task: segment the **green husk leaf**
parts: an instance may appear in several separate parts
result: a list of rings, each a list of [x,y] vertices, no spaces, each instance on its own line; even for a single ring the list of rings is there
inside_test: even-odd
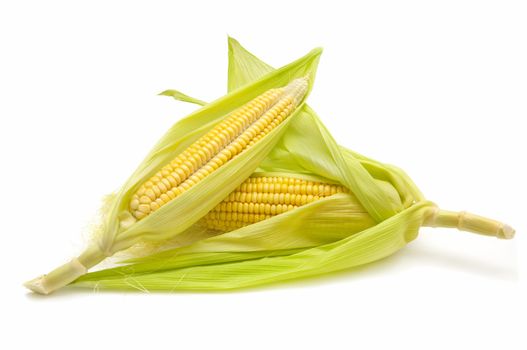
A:
[[[290,250],[255,251],[233,252],[206,252],[182,254],[166,254],[167,253],[151,256],[136,264],[116,267],[93,272],[79,278],[76,283],[87,281],[96,281],[106,279],[113,279],[133,277],[139,274],[147,274],[153,271],[157,272],[194,266],[202,266],[257,259],[274,256],[289,255],[302,251],[304,249],[288,249]]]
[[[184,264],[173,266],[169,269],[146,268],[146,272],[134,273],[134,269],[142,270],[141,264],[130,266],[127,274],[124,269],[107,271],[103,275],[96,278],[88,275],[76,281],[74,285],[87,288],[156,291],[196,290],[207,291],[225,290],[249,287],[269,283],[318,275],[361,265],[381,259],[392,254],[403,247],[417,236],[418,229],[422,225],[425,214],[435,207],[431,202],[421,202],[366,230],[338,241],[287,255],[261,258],[228,263],[219,262],[221,256],[225,257],[225,253],[209,253],[209,259],[197,259],[199,265],[188,267]],[[212,261],[212,255],[218,259],[212,264],[203,265],[204,260]],[[170,264],[169,258],[166,263]]]
[[[231,37],[228,37],[228,91],[233,91],[252,82],[257,80],[261,77],[275,70],[274,68],[261,60],[247,50],[235,39]]]
[[[165,90],[158,95],[168,96],[172,97],[177,100],[184,102],[186,102],[196,104],[202,106],[206,106],[207,102],[194,98],[179,91],[172,89],[168,90]]]

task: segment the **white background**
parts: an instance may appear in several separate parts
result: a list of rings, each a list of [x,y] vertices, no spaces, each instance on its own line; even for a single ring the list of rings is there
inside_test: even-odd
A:
[[[220,348],[261,349],[332,348],[377,349],[525,349],[526,304],[525,299],[526,167],[527,12],[521,1],[374,1],[354,2],[303,2],[265,1],[253,2],[143,2],[1,1],[0,10],[0,137],[2,198],[0,202],[2,246],[1,267],[0,349],[103,349]],[[419,238],[394,256],[372,265],[326,277],[239,292],[213,294],[201,293],[155,294],[65,291],[43,298],[28,293],[20,283],[68,260],[84,246],[88,226],[102,195],[118,187],[167,128],[195,108],[155,94],[170,87],[209,101],[222,95],[226,90],[227,33],[272,65],[281,66],[317,46],[325,47],[316,84],[309,101],[341,144],[374,158],[399,165],[409,173],[429,199],[450,210],[466,210],[502,220],[517,228],[516,240],[506,241],[445,229],[422,229]]]

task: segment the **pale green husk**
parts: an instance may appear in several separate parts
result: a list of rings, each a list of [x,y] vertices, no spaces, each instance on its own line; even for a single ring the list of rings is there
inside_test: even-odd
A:
[[[322,274],[368,263],[385,257],[399,250],[415,237],[426,213],[433,205],[428,202],[421,202],[401,212],[373,227],[335,242],[299,251],[287,251],[273,250],[269,251],[200,253],[177,255],[160,260],[141,263],[116,269],[97,272],[83,276],[73,285],[87,287],[117,289],[160,290],[170,291],[181,290],[221,290],[246,287],[267,283]]]
[[[191,226],[179,236],[188,238],[184,246],[168,249],[152,255],[128,260],[128,265],[87,274],[76,281],[73,286],[106,289],[125,289],[174,291],[179,290],[202,290],[209,291],[241,288],[291,279],[312,276],[362,265],[385,257],[395,252],[417,237],[421,225],[459,226],[457,213],[442,212],[431,202],[426,200],[417,187],[401,169],[375,161],[337,145],[311,108],[304,106],[277,144],[256,170],[267,175],[288,175],[308,178],[313,176],[345,185],[354,194],[337,194],[263,221],[221,235],[211,236],[197,224]],[[229,37],[229,91],[250,83],[273,69],[240,46],[238,42]],[[476,217],[475,221],[483,225],[471,227],[473,231],[510,238],[505,226],[492,220]],[[183,101],[197,103],[195,99],[170,89],[166,94]]]

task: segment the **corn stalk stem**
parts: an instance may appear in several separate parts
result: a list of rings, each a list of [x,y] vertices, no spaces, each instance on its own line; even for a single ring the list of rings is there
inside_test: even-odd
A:
[[[79,277],[87,273],[89,269],[97,264],[106,258],[106,255],[96,245],[92,245],[85,250],[82,254],[65,264],[60,266],[49,273],[36,278],[25,283],[24,286],[36,293],[46,295],[69,284]]]
[[[494,236],[501,239],[511,239],[514,237],[515,231],[511,226],[495,220],[487,218],[463,211],[457,212],[442,210],[438,208],[429,216],[428,216],[422,226],[435,227],[457,228],[462,231],[466,231],[489,236]]]

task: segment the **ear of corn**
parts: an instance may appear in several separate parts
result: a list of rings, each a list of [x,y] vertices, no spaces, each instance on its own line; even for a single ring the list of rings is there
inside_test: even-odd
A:
[[[213,224],[208,228],[227,232],[201,240],[184,247],[170,249],[150,256],[129,260],[132,264],[87,275],[76,281],[75,285],[89,287],[96,285],[100,288],[155,290],[216,290],[238,288],[302,277],[306,277],[348,268],[377,260],[394,253],[416,237],[421,226],[452,227],[503,238],[511,238],[515,231],[500,222],[465,213],[458,213],[440,210],[434,203],[427,201],[409,177],[400,169],[367,158],[337,145],[312,110],[306,107],[291,124],[288,130],[269,155],[260,165],[259,170],[269,172],[287,172],[303,178],[306,174],[312,174],[349,189],[311,202],[261,220],[247,217],[248,221],[257,221],[249,225],[236,219],[232,225],[224,223],[229,209],[227,203],[237,201],[238,193],[230,194],[221,205],[206,216],[202,225],[196,224],[190,230]],[[246,51],[236,41],[229,39],[229,89],[235,89],[269,72],[273,69]],[[251,208],[246,195],[241,207],[242,215]],[[359,207],[364,215],[356,216]],[[355,231],[357,225],[367,226]],[[256,201],[263,199],[256,194]],[[335,226],[330,230],[332,219]],[[217,213],[226,212],[223,217]]]
[[[165,165],[144,183],[139,188],[133,195],[128,209],[136,219],[140,220],[163,206],[195,185],[249,147],[255,144],[283,122],[294,110],[304,96],[307,89],[307,80],[300,78],[292,82],[285,88],[271,89],[251,101],[233,112],[224,120]]]
[[[215,206],[250,175],[283,134],[291,121],[296,117],[307,93],[312,85],[321,50],[316,49],[300,59],[269,74],[248,86],[239,89],[209,104],[175,124],[158,143],[124,185],[108,202],[103,213],[103,223],[94,237],[93,243],[83,254],[48,274],[26,283],[27,287],[37,292],[46,294],[69,283],[106,257],[144,240],[164,240],[174,237],[191,226]]]
[[[132,203],[138,195],[146,201],[150,200],[160,207],[153,207],[146,218],[142,218],[123,231],[119,233],[120,242],[113,245],[119,250],[125,249],[141,240],[162,240],[175,236],[186,229],[203,216],[243,181],[248,177],[279,139],[293,118],[286,118],[292,115],[291,105],[290,101],[298,99],[290,94],[303,92],[302,81],[294,81],[286,90],[281,98],[236,138],[227,146],[231,149],[223,148],[218,156],[214,157],[201,168],[185,179],[189,173],[188,169],[193,165],[187,162],[188,166],[177,174],[175,169],[171,174],[166,170],[167,164],[173,164],[173,170],[182,159],[169,159],[156,168],[162,170],[148,179],[139,181],[130,196],[124,197],[128,204],[127,210],[121,212],[121,218],[129,216]],[[202,140],[208,138],[211,134],[206,133],[184,149],[181,154],[185,157],[192,157],[192,152],[199,154]],[[147,186],[158,186],[168,179],[167,193],[157,190],[141,193]],[[181,183],[173,183],[174,179],[178,175],[183,178]],[[163,193],[168,196],[167,202],[162,197]],[[231,156],[237,152],[241,152],[240,156]],[[217,148],[209,149],[211,155]],[[236,110],[232,117],[238,117]],[[213,135],[217,130],[211,130]],[[184,159],[181,164],[185,166]]]

